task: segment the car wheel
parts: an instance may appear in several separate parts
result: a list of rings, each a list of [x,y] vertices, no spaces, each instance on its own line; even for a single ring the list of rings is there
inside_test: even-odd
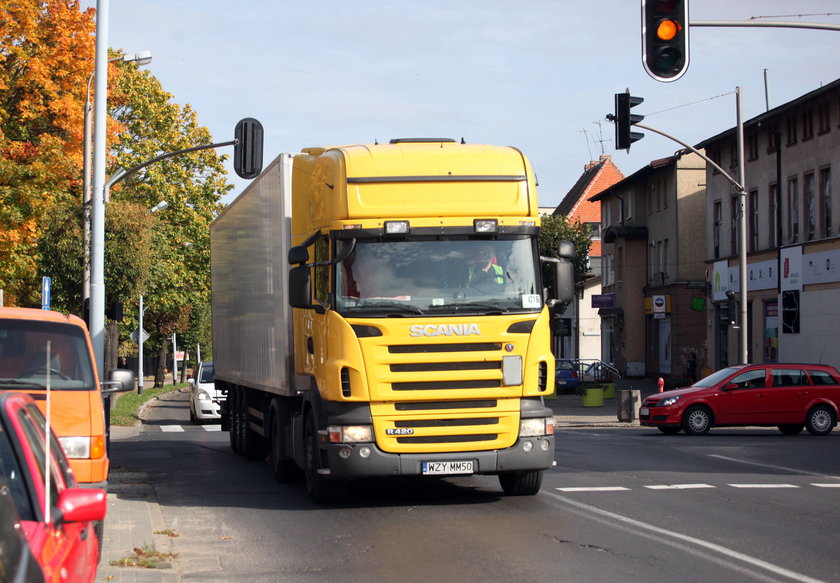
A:
[[[658,426],[657,429],[661,432],[666,435],[673,435],[678,433],[681,429],[681,427],[672,427]]]
[[[500,473],[498,476],[500,484],[505,494],[509,496],[518,496],[533,495],[538,493],[541,486],[543,471],[538,470],[532,471],[510,472]]]
[[[815,435],[828,435],[832,430],[836,422],[833,410],[826,405],[817,405],[807,413],[805,426],[810,434]]]
[[[701,405],[695,405],[687,409],[683,415],[682,428],[687,435],[703,435],[709,432],[712,425],[712,420],[710,411],[705,407]]]
[[[199,423],[196,415],[194,411],[194,406],[192,401],[191,399],[189,409],[190,415],[190,419],[191,423],[195,424]]]
[[[778,428],[784,435],[797,435],[803,430],[804,426],[800,424],[787,424],[783,425],[779,425]]]
[[[317,504],[332,502],[340,500],[346,495],[346,483],[328,478],[319,472],[321,468],[321,458],[318,440],[318,434],[312,413],[307,416],[304,434],[306,490],[312,501]]]

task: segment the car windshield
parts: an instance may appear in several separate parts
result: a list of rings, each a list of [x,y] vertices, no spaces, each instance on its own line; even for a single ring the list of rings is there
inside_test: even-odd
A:
[[[214,382],[213,366],[211,362],[210,364],[204,364],[201,368],[199,382],[202,383],[210,383]]]
[[[12,319],[0,319],[0,390],[20,390],[46,388],[48,377],[51,389],[66,390],[91,390],[95,389],[92,365],[84,332],[80,327],[69,324]]]
[[[702,387],[711,387],[716,385],[723,380],[733,374],[743,369],[740,367],[729,367],[720,370],[696,382],[691,386]]]
[[[344,315],[370,317],[523,312],[539,310],[543,307],[534,239],[527,237],[511,237],[491,240],[443,239],[434,238],[406,241],[364,240],[340,242],[345,245],[353,245],[353,250],[336,268],[337,309]]]

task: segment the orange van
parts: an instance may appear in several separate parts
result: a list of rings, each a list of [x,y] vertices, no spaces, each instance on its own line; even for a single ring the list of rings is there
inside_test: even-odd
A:
[[[76,479],[80,487],[106,488],[109,465],[106,449],[106,425],[102,398],[104,394],[131,390],[135,384],[133,371],[117,369],[109,373],[109,381],[100,383],[94,361],[92,347],[86,324],[78,317],[40,309],[0,307],[0,391],[10,390],[26,392],[32,396],[41,411],[46,415],[47,385],[50,389],[50,423],[65,451]]]

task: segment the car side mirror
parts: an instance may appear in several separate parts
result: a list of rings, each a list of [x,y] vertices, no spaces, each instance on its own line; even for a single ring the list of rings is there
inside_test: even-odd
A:
[[[738,385],[735,383],[727,383],[727,384],[723,386],[721,390],[726,391],[738,389]]]
[[[107,499],[105,491],[100,489],[76,488],[69,488],[62,491],[59,496],[57,508],[58,514],[55,519],[55,523],[80,522],[104,520],[107,507]]]
[[[109,372],[108,381],[103,382],[102,394],[107,395],[119,392],[126,392],[134,389],[135,383],[135,375],[133,371],[128,369],[114,369]]]

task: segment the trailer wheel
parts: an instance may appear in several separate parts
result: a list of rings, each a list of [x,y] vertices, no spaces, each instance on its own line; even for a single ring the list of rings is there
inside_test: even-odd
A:
[[[343,499],[346,494],[346,483],[330,479],[318,471],[321,467],[321,458],[319,444],[319,437],[314,419],[310,413],[307,417],[304,434],[305,460],[306,466],[304,471],[306,480],[306,490],[312,501],[317,504],[327,503]]]
[[[301,479],[301,472],[294,461],[286,456],[286,444],[288,424],[288,418],[285,406],[276,399],[270,411],[270,436],[272,469],[275,480],[279,483],[290,483]]]
[[[509,496],[514,496],[533,495],[539,492],[541,486],[543,471],[538,470],[532,471],[521,471],[500,473],[498,476],[500,484],[505,494]]]

